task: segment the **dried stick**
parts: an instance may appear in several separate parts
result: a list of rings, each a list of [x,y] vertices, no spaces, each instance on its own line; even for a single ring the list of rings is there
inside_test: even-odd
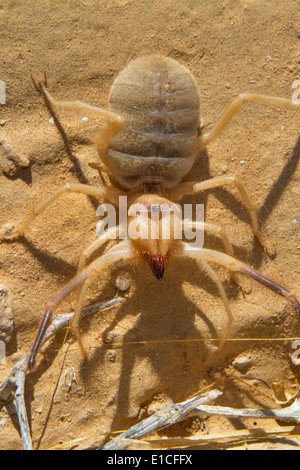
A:
[[[1,407],[5,405],[5,402],[10,401],[6,406],[9,414],[12,409],[17,414],[21,436],[24,450],[32,450],[32,443],[25,405],[24,393],[25,387],[25,379],[27,367],[27,363],[29,356],[29,350],[21,359],[13,369],[9,376],[4,380],[0,386],[0,393]],[[10,399],[13,391],[14,391],[14,397],[11,403]]]
[[[6,377],[0,385],[0,409],[11,402],[15,408],[17,413],[24,450],[32,450],[32,443],[28,421],[25,405],[24,393],[25,389],[25,378],[27,370],[27,366],[30,355],[30,351],[29,349],[13,368],[9,375]],[[50,325],[47,330],[43,341],[43,345],[59,331],[70,323],[73,317],[74,312],[66,314],[59,314],[54,316]],[[122,297],[118,297],[102,303],[87,307],[82,312],[82,316],[85,317],[96,313],[100,310],[110,307],[118,303],[125,301],[126,299]]]
[[[205,405],[206,402],[213,400],[223,394],[218,389],[207,393],[178,404],[168,405],[164,407],[158,412],[134,426],[114,439],[113,439],[103,446],[101,450],[122,450],[132,444],[136,446],[135,440],[152,432],[181,421],[190,416],[216,415],[234,418],[276,419],[290,422],[296,424],[300,424],[300,399],[296,398],[290,406],[279,409],[264,409],[260,410],[250,409],[237,409],[229,407],[224,407],[212,405]],[[165,442],[163,447],[169,447]],[[147,441],[150,445],[152,441]]]
[[[236,409],[229,407],[210,406],[204,405],[197,406],[197,410],[201,416],[204,415],[217,415],[224,416],[232,418],[244,418],[267,419],[272,418],[277,420],[282,420],[296,424],[300,424],[300,399],[296,398],[294,402],[290,406],[278,409],[265,409],[259,410],[243,408],[245,409]]]
[[[36,90],[43,98],[45,104],[51,116],[56,127],[62,138],[67,154],[69,158],[76,168],[80,175],[83,180],[87,183],[85,176],[80,165],[78,157],[73,153],[71,145],[69,141],[66,133],[56,114],[50,101],[48,98],[46,91],[47,80],[46,77],[46,73],[44,73],[44,80],[42,80],[37,83],[31,74],[31,78],[34,86]]]
[[[295,447],[299,447],[299,426],[286,426],[283,428],[269,429],[255,428],[251,428],[208,435],[209,434],[201,435],[201,437],[173,438],[167,438],[142,440],[124,439],[120,438],[127,446],[131,446],[134,450],[138,449],[145,450],[156,449],[154,450],[162,449],[183,448],[205,446],[215,444],[215,448],[222,449],[231,448],[234,446],[257,441],[273,440],[283,439],[282,444],[286,440],[291,445]],[[114,439],[118,442],[118,437]],[[283,446],[279,448],[284,448]]]
[[[199,405],[212,401],[223,394],[218,390],[213,390],[204,394],[196,396],[181,403],[164,406],[161,410],[132,427],[120,435],[116,439],[113,439],[103,446],[100,450],[121,450],[129,445],[128,439],[137,439],[156,430],[166,427],[184,420],[188,417],[198,413],[196,410]],[[127,440],[123,442],[120,442],[122,438]]]
[[[38,82],[37,83],[31,74],[31,78],[34,86],[36,90],[42,97],[45,105],[48,110],[59,133],[63,141],[66,152],[75,169],[78,179],[81,183],[86,184],[91,184],[85,173],[83,169],[79,158],[73,151],[72,146],[65,131],[63,126],[60,121],[47,95],[47,89],[46,91],[47,82],[46,73],[44,73],[44,79]],[[88,195],[89,200],[91,201],[94,207],[98,207],[98,201],[94,196]]]

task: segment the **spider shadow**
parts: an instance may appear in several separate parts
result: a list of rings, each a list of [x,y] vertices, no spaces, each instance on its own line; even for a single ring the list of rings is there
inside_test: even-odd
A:
[[[102,334],[102,338],[104,345],[94,349],[86,362],[82,363],[81,374],[83,382],[87,384],[94,378],[96,370],[101,369],[101,364],[108,363],[108,352],[116,351],[113,341],[117,341],[118,361],[121,365],[118,385],[112,399],[116,407],[111,425],[111,431],[127,426],[137,418],[132,410],[138,411],[139,407],[151,401],[156,394],[163,393],[172,399],[175,403],[198,391],[200,381],[206,373],[210,359],[215,349],[211,349],[210,344],[217,346],[219,342],[213,343],[206,342],[205,338],[220,338],[220,323],[216,324],[215,314],[205,314],[203,309],[194,303],[184,292],[184,284],[188,283],[193,289],[199,286],[219,301],[218,315],[221,319],[222,327],[226,325],[227,317],[216,286],[198,267],[196,260],[178,260],[170,265],[161,281],[155,280],[147,265],[137,265],[133,271],[135,292],[120,308],[111,322]],[[134,322],[133,327],[129,326],[121,340],[116,339],[128,314],[131,318],[130,323]],[[133,372],[140,369],[135,367],[137,362],[145,364],[145,369],[150,372],[141,379]],[[132,407],[130,403],[130,393],[136,387],[141,390],[138,402]],[[231,289],[232,293],[231,297],[237,295],[237,290]],[[153,374],[153,382],[148,377]],[[179,278],[178,272],[183,273]]]
[[[72,279],[76,274],[76,268],[73,264],[68,262],[60,257],[50,253],[49,252],[38,247],[30,240],[25,237],[27,236],[22,236],[17,242],[23,243],[26,247],[43,266],[45,270],[49,273],[54,273],[63,272],[66,277]]]
[[[300,157],[300,136],[299,136],[293,149],[288,158],[277,179],[273,184],[263,203],[257,212],[258,219],[263,226],[275,208],[278,204],[283,194],[297,169]],[[225,206],[230,211],[240,220],[249,224],[249,230],[251,230],[251,224],[248,212],[240,200],[230,191],[222,187],[205,191],[204,204],[207,202],[207,197],[209,193],[213,194],[219,202]],[[191,180],[202,181],[213,177],[209,168],[209,160],[210,158],[205,148],[201,153],[190,174],[183,180],[187,181]],[[253,237],[252,252],[247,254],[242,250],[236,247],[235,251],[236,257],[242,260],[247,256],[248,263],[252,264],[258,269],[262,264],[265,259],[264,251],[255,237]]]
[[[274,183],[262,206],[260,208],[258,212],[259,219],[265,223],[278,203],[283,193],[287,187],[293,176],[297,168],[300,158],[300,135],[289,157],[276,181]]]

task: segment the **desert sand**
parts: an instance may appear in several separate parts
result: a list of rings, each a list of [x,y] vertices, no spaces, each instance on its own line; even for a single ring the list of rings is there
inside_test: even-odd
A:
[[[59,334],[38,358],[38,367],[26,378],[26,403],[35,449],[88,448],[102,445],[113,431],[124,430],[166,403],[175,403],[211,387],[218,387],[223,393],[217,404],[235,407],[261,408],[276,407],[296,393],[299,386],[299,367],[291,361],[293,338],[299,337],[300,320],[294,307],[284,298],[247,279],[250,292],[244,295],[225,269],[218,270],[227,292],[234,317],[231,338],[213,362],[209,361],[217,338],[226,321],[223,306],[216,287],[191,259],[170,261],[163,279],[157,282],[146,263],[120,261],[97,277],[89,287],[86,306],[122,295],[127,301],[81,322],[82,338],[89,353],[87,362],[83,362],[79,347],[72,335]],[[1,0],[0,5],[1,80],[6,84],[6,103],[0,105],[0,137],[15,155],[14,163],[0,147],[0,228],[9,223],[18,224],[31,208],[68,182],[79,181],[60,136],[32,83],[31,74],[38,80],[47,72],[48,89],[55,98],[77,100],[107,108],[110,88],[116,76],[129,61],[144,54],[160,53],[177,60],[192,72],[200,88],[202,125],[209,130],[225,107],[238,93],[247,91],[292,98],[293,82],[300,77],[300,30],[299,5],[296,0],[194,1],[188,0],[147,2],[138,0],[34,1]],[[249,104],[238,113],[219,138],[206,148],[185,180],[202,180],[219,175],[236,175],[244,180],[257,208],[263,232],[276,248],[276,257],[268,258],[253,236],[247,212],[234,188],[219,189],[184,199],[190,203],[205,202],[206,220],[224,226],[237,257],[270,278],[287,286],[300,298],[300,256],[299,113],[292,109]],[[9,290],[14,327],[6,349],[5,364],[0,365],[0,383],[32,344],[47,301],[76,274],[79,255],[95,238],[98,218],[90,199],[80,194],[69,194],[62,197],[33,222],[23,240],[0,243],[0,280]],[[297,448],[297,440],[272,442],[272,432],[284,427],[284,423],[209,417],[204,420],[193,418],[160,432],[157,436],[197,438],[208,432],[210,436],[258,426],[270,433],[261,443],[241,443],[233,448]],[[91,184],[115,184],[103,165],[101,175],[87,163],[95,160],[93,141],[106,122],[95,115],[60,108],[58,115]],[[15,418],[11,420],[4,408],[0,411],[0,449],[22,449],[22,444]],[[75,293],[63,303],[57,313],[71,312],[76,305]],[[217,238],[206,236],[205,246],[223,251],[221,242]],[[120,290],[119,275],[128,278],[127,290]],[[209,448],[227,447],[215,441]]]

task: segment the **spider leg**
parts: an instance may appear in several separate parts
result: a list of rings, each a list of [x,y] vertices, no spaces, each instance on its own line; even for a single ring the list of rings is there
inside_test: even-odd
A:
[[[234,257],[234,252],[233,247],[224,228],[220,225],[205,222],[195,221],[188,219],[184,219],[183,223],[185,227],[194,229],[199,230],[203,230],[216,236],[220,237],[223,244],[225,250],[228,255]],[[231,273],[237,285],[241,288],[243,292],[250,293],[251,289],[245,282],[238,273]]]
[[[108,240],[117,240],[122,229],[122,226],[115,226],[117,227],[112,227],[107,230],[95,241],[81,253],[78,265],[78,274],[84,270],[86,262],[86,259],[90,256]],[[87,287],[87,283],[84,283],[81,288],[78,295],[77,301],[77,305],[75,313],[71,323],[71,327],[77,339],[81,349],[83,356],[86,357],[87,355],[81,339],[80,333],[78,325],[79,320],[83,307],[84,298],[86,293]]]
[[[40,82],[39,84],[43,92],[47,97],[50,103],[55,106],[68,107],[81,109],[93,112],[99,114],[104,117],[108,118],[111,121],[119,122],[120,124],[124,124],[124,118],[121,116],[111,111],[76,100],[58,100],[54,99],[46,88],[44,83]]]
[[[259,242],[272,257],[276,250],[263,237],[259,226],[259,222],[256,209],[254,204],[244,183],[240,179],[235,176],[220,176],[197,183],[198,182],[188,182],[180,184],[173,192],[171,196],[175,197],[175,201],[180,200],[185,195],[192,194],[211,189],[228,185],[234,185],[238,191],[242,201],[249,213],[251,220],[253,232]]]
[[[43,94],[50,103],[51,105],[56,106],[75,108],[81,109],[98,114],[103,117],[108,119],[108,123],[106,127],[100,133],[95,142],[98,153],[100,158],[107,167],[110,167],[107,156],[109,142],[112,138],[118,134],[123,127],[125,123],[125,118],[122,116],[111,111],[76,100],[71,100],[65,101],[59,100],[55,100],[50,94],[43,83],[44,82],[40,82],[40,86]]]
[[[98,187],[91,186],[87,184],[73,183],[69,183],[60,188],[44,201],[31,211],[31,212],[22,222],[19,227],[15,227],[11,233],[7,234],[2,234],[3,239],[11,240],[18,238],[23,235],[25,231],[38,215],[45,211],[45,209],[58,199],[61,195],[68,192],[79,193],[90,195],[103,198],[108,198],[114,204],[118,205],[119,201],[119,197],[127,194],[116,188],[106,186]]]
[[[124,239],[124,241],[113,247],[103,255],[92,262],[85,270],[80,273],[53,297],[48,303],[34,343],[30,353],[28,368],[30,370],[35,366],[36,356],[43,342],[46,331],[50,324],[53,313],[63,300],[67,297],[79,287],[81,286],[85,286],[87,282],[105,267],[110,265],[117,261],[129,259],[135,257],[136,254],[131,245],[130,241]],[[85,288],[81,294],[79,301],[72,320],[72,326],[78,339],[79,336],[78,322],[81,311],[85,290]]]
[[[192,246],[184,242],[179,242],[177,250],[173,255],[182,257],[185,256],[196,258],[217,264],[226,267],[231,271],[241,273],[249,276],[261,284],[292,302],[300,315],[300,303],[294,294],[287,288],[271,280],[257,271],[236,259],[226,254],[213,250]]]
[[[112,240],[116,240],[119,238],[120,232],[123,228],[120,224],[119,226],[110,227],[99,237],[90,245],[84,250],[82,252],[80,256],[78,266],[78,271],[77,269],[78,275],[85,267],[86,263],[86,259],[90,256],[107,241]]]
[[[208,133],[199,136],[198,141],[198,146],[200,150],[207,146],[211,142],[216,139],[231,120],[244,104],[251,102],[260,103],[266,105],[271,105],[289,107],[296,108],[300,109],[300,105],[294,102],[290,99],[253,93],[241,93],[227,106],[221,115],[212,129]]]
[[[224,289],[223,285],[214,269],[203,259],[199,259],[202,268],[216,284],[220,295],[226,310],[227,318],[227,324],[221,335],[220,342],[218,350],[220,351],[226,341],[229,337],[232,329],[233,317],[227,296]]]

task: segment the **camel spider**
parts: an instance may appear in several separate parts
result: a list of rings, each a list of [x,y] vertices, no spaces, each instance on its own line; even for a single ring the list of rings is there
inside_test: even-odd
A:
[[[157,55],[142,56],[129,63],[114,82],[109,95],[110,111],[78,101],[58,101],[53,99],[42,83],[40,85],[49,102],[54,106],[75,107],[100,114],[108,120],[108,124],[96,140],[96,146],[100,159],[114,175],[125,191],[103,185],[97,188],[86,184],[71,183],[62,187],[32,211],[18,228],[5,235],[5,239],[14,239],[22,235],[37,216],[64,193],[75,192],[106,199],[118,207],[120,196],[128,196],[128,221],[133,221],[140,230],[153,222],[150,216],[154,207],[159,216],[155,221],[158,237],[133,238],[129,236],[109,249],[86,267],[86,259],[110,238],[120,236],[121,225],[108,229],[92,244],[81,253],[77,276],[72,280],[49,301],[30,355],[28,369],[34,368],[37,354],[54,311],[65,298],[80,287],[77,305],[72,322],[72,327],[84,355],[86,355],[79,333],[78,322],[82,310],[88,282],[105,267],[120,259],[125,260],[141,258],[147,261],[157,279],[162,279],[167,262],[176,257],[192,257],[198,260],[202,268],[216,284],[228,317],[227,326],[221,336],[221,345],[229,337],[232,321],[231,309],[223,286],[211,263],[223,266],[235,273],[243,273],[272,290],[292,301],[300,314],[300,304],[295,296],[286,288],[269,279],[234,257],[233,248],[223,228],[214,224],[189,221],[179,222],[177,213],[171,211],[169,219],[170,227],[174,222],[191,224],[196,230],[203,230],[221,237],[226,253],[191,245],[175,237],[174,231],[170,230],[170,238],[164,238],[162,232],[166,221],[162,207],[170,207],[187,195],[226,185],[235,186],[250,215],[253,231],[260,244],[268,249],[260,230],[255,207],[243,183],[236,176],[222,176],[199,182],[180,182],[191,169],[200,151],[219,136],[222,130],[245,103],[253,102],[271,105],[300,107],[288,99],[251,93],[240,93],[223,112],[211,130],[203,135],[199,130],[199,92],[195,79],[186,68],[170,58]],[[145,208],[134,213],[133,207]]]

